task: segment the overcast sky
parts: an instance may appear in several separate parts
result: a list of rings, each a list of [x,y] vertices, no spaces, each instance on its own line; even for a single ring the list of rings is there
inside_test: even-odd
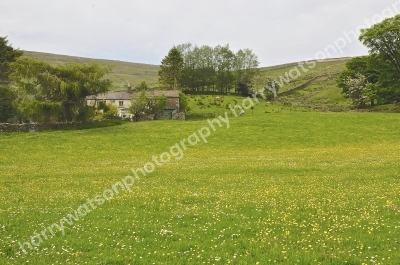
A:
[[[0,36],[7,36],[13,47],[27,50],[94,58],[109,59],[152,64],[158,64],[172,46],[189,42],[198,46],[205,45],[215,46],[219,44],[229,44],[233,51],[243,48],[248,48],[258,55],[261,67],[311,59],[318,57],[338,57],[364,55],[368,52],[350,32],[355,31],[359,26],[368,27],[372,22],[379,22],[381,18],[400,13],[400,0],[337,0],[333,1],[313,0],[188,0],[89,0],[0,0]],[[331,47],[326,51],[329,45],[344,47],[341,53],[337,47],[336,51]],[[347,38],[343,32],[349,33]]]

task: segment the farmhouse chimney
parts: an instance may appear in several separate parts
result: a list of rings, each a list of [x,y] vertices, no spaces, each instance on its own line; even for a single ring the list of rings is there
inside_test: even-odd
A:
[[[127,90],[128,92],[132,92],[131,85],[129,82],[127,85]]]

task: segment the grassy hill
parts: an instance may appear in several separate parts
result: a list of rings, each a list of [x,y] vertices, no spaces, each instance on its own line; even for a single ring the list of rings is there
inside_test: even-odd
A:
[[[344,97],[340,90],[336,85],[336,78],[341,71],[345,69],[345,63],[351,58],[341,58],[337,59],[327,59],[322,62],[316,63],[316,66],[306,72],[301,71],[301,77],[292,79],[281,88],[279,98],[275,103],[278,104],[296,106],[302,106],[314,108],[344,110],[350,108],[350,101]],[[24,51],[25,56],[45,61],[53,65],[62,64],[70,62],[85,63],[96,62],[105,66],[113,65],[115,69],[106,77],[113,81],[113,85],[112,90],[116,91],[126,89],[125,85],[129,82],[133,86],[137,85],[143,80],[147,82],[152,88],[157,86],[159,66],[155,65],[143,64],[109,60],[94,59],[37,52]],[[290,63],[288,64],[261,68],[261,73],[266,77],[279,80],[282,75],[283,77],[298,65],[298,63]],[[258,84],[258,88],[262,88],[262,84]]]
[[[292,70],[297,67],[301,75],[295,79],[290,79],[289,83],[284,82],[284,86],[280,88],[277,101],[275,102],[293,106],[305,106],[313,108],[330,109],[334,109],[341,110],[350,108],[350,101],[341,93],[341,89],[337,87],[336,82],[338,76],[345,68],[345,64],[352,58],[340,58],[336,59],[329,59],[322,62],[316,62],[315,67],[309,68],[305,66],[306,72],[302,70],[298,67],[298,63],[289,64],[265,68],[261,68],[262,74],[274,80],[281,80],[281,77],[287,77],[286,73],[297,73]]]
[[[295,112],[314,111],[345,111],[350,109],[351,104],[350,100],[341,93],[341,89],[337,87],[336,82],[339,73],[345,69],[345,64],[351,58],[341,58],[339,59],[332,59],[317,63],[314,68],[310,69],[306,72],[300,71],[301,75],[295,79],[290,78],[288,83],[284,82],[284,86],[280,88],[277,98],[267,103],[263,102],[255,106],[251,113]],[[230,105],[234,106],[243,98],[229,95],[219,96],[220,100],[216,100],[216,96],[208,95],[192,95],[188,97],[188,104],[192,112],[203,113],[221,113],[228,109]],[[286,74],[298,67],[298,63],[292,63],[279,66],[260,68],[262,76],[279,81],[282,76],[286,78]],[[255,88],[260,89],[264,86],[260,84]]]
[[[0,251],[0,264],[155,264],[399,264],[400,254],[398,247],[400,207],[399,163],[400,141],[399,114],[363,113],[284,112],[265,114],[261,111],[236,118],[229,116],[229,129],[223,121],[220,128],[216,121],[214,132],[207,121],[161,121],[134,123],[125,123],[121,126],[84,130],[0,134]],[[166,162],[135,182],[129,192],[117,186],[118,195],[113,189],[113,185],[138,169],[162,155]],[[64,233],[55,227],[53,236],[46,228],[68,217],[72,224],[64,223]],[[187,138],[201,130],[206,134],[206,126],[211,131],[206,144],[200,136],[199,142],[192,136],[190,145]],[[37,245],[31,250],[27,244],[25,255],[18,243],[33,242]],[[170,149],[185,139],[187,149]],[[96,198],[109,198],[102,202]]]
[[[150,87],[157,86],[158,74],[159,66],[155,65],[136,63],[127,62],[111,60],[95,59],[71,56],[53,54],[37,52],[28,51],[24,51],[24,56],[44,61],[49,63],[52,65],[63,64],[72,62],[79,63],[87,63],[96,62],[101,65],[106,66],[113,65],[114,67],[112,72],[106,76],[108,78],[113,81],[113,85],[112,90],[116,91],[126,89],[125,85],[129,82],[133,86],[137,85],[143,80],[147,82]]]

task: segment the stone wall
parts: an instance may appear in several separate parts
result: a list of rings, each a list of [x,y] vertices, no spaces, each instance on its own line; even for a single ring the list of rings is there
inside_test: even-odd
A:
[[[168,97],[167,100],[166,104],[164,108],[165,109],[177,109],[175,110],[179,109],[179,97],[175,98],[176,97]]]
[[[0,132],[36,132],[48,130],[56,130],[72,128],[76,127],[83,124],[80,122],[63,122],[61,123],[29,123],[18,124],[8,123],[0,123]],[[98,122],[91,122],[87,124],[90,124],[101,123],[101,121],[96,121]]]
[[[179,113],[172,113],[172,120],[184,120],[186,119],[186,115],[185,112],[181,112]]]
[[[30,127],[30,124],[20,124],[4,123],[0,123],[0,132],[28,132]]]
[[[153,114],[142,114],[138,116],[138,120],[136,121],[145,121],[154,120],[155,115]]]

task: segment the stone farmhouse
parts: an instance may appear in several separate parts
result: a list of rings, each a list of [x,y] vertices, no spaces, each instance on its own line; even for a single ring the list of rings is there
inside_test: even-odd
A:
[[[129,109],[131,105],[131,99],[136,97],[140,97],[141,92],[133,92],[128,86],[128,90],[115,92],[109,92],[101,94],[94,96],[90,96],[86,97],[86,103],[90,106],[97,105],[99,101],[103,101],[107,104],[110,103],[116,105],[119,109],[118,116],[122,118],[130,118],[131,114]],[[170,117],[173,112],[179,112],[179,90],[155,90],[146,92],[146,97],[155,97],[160,96],[164,94],[167,98],[167,101],[162,114],[165,117]]]

